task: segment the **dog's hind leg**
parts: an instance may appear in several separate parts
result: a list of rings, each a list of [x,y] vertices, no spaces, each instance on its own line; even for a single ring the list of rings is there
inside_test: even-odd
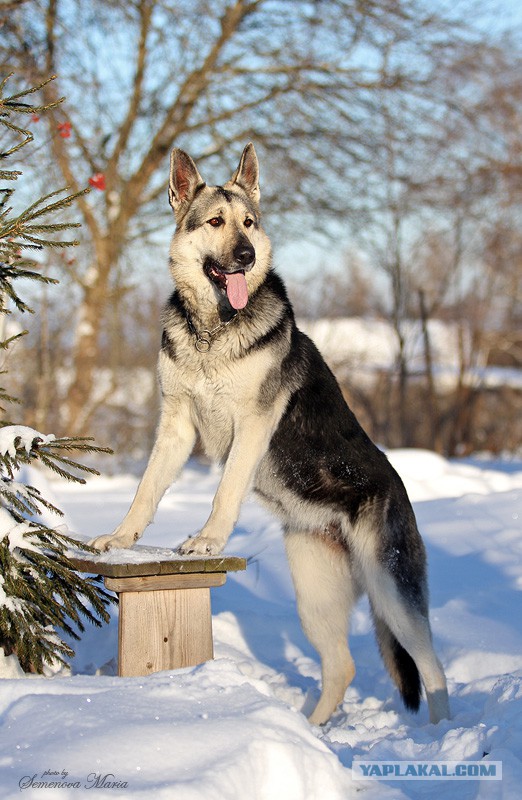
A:
[[[322,693],[318,703],[309,719],[313,724],[322,724],[327,721],[339,703],[343,700],[346,689],[355,675],[355,667],[348,646],[348,629],[350,613],[357,596],[357,591],[352,581],[347,553],[343,545],[322,533],[286,530],[285,535],[285,545],[295,589],[299,615],[304,632],[321,657],[322,681]]]

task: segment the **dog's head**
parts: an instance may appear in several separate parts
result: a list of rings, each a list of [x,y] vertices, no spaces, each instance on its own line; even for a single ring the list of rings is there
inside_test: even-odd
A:
[[[190,156],[180,149],[172,150],[169,189],[169,200],[174,212],[177,225],[171,248],[171,272],[179,290],[193,299],[197,305],[228,302],[233,309],[240,309],[246,306],[251,295],[263,281],[270,266],[270,242],[260,224],[258,166],[254,146],[250,143],[245,147],[238,168],[230,180],[223,186],[207,186]]]

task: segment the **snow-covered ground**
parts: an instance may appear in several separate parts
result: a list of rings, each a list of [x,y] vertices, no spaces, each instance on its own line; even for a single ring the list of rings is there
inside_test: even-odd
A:
[[[395,370],[399,353],[399,343],[393,327],[387,320],[356,317],[341,318],[301,319],[297,322],[300,328],[311,337],[338,378],[347,378],[361,386],[372,385],[382,371],[391,372]],[[454,391],[460,379],[467,385],[492,389],[508,386],[518,391],[522,390],[522,369],[514,367],[487,366],[487,352],[473,353],[473,344],[470,333],[460,324],[433,319],[428,321],[428,332],[434,368],[434,379],[439,391]],[[424,375],[426,369],[424,336],[420,321],[409,320],[403,323],[404,351],[411,377]],[[462,374],[463,364],[467,366]]]
[[[162,800],[345,800],[357,796],[370,800],[392,798],[519,798],[522,780],[522,464],[453,463],[423,451],[392,451],[388,455],[406,482],[429,553],[432,622],[436,647],[448,675],[453,720],[429,725],[425,702],[417,716],[405,711],[378,654],[365,601],[353,613],[350,642],[358,671],[341,707],[324,729],[310,726],[303,714],[317,697],[320,672],[317,656],[301,632],[278,524],[253,500],[247,501],[226,552],[250,557],[248,571],[229,575],[226,585],[213,590],[215,660],[195,668],[162,673],[146,678],[119,679],[113,675],[117,648],[117,610],[108,628],[88,630],[77,649],[70,677],[0,679],[0,798],[72,798],[92,792],[95,797],[155,798]],[[72,529],[86,538],[110,531],[124,515],[137,484],[133,477],[95,478],[83,487],[53,481],[51,488]],[[219,474],[191,462],[180,481],[165,496],[143,543],[173,548],[205,522]],[[503,781],[352,781],[353,759],[401,761],[502,761]]]

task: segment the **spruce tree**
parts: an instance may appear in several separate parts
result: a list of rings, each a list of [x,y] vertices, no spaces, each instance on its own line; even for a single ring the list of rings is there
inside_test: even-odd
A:
[[[99,578],[82,576],[76,573],[67,556],[70,548],[90,549],[44,523],[41,516],[45,509],[61,515],[61,511],[43,497],[39,490],[23,482],[30,464],[41,463],[70,481],[85,482],[81,474],[97,472],[71,458],[71,453],[111,452],[93,444],[89,438],[54,438],[22,425],[14,425],[4,418],[0,423],[0,644],[5,656],[16,655],[23,670],[27,672],[43,672],[45,665],[52,666],[73,656],[75,652],[62,636],[79,639],[86,620],[98,625],[109,620],[107,608],[112,598],[100,587]],[[50,284],[58,282],[38,272],[39,264],[30,256],[43,248],[62,248],[78,245],[67,233],[78,224],[58,221],[60,212],[72,204],[79,194],[68,194],[66,189],[52,192],[38,199],[20,213],[15,213],[9,203],[15,190],[10,186],[0,187],[0,319],[10,313],[9,305],[21,313],[33,312],[19,294],[16,282],[21,278]],[[23,174],[19,171],[3,168],[6,160],[34,140],[32,134],[23,123],[24,117],[42,114],[52,106],[37,105],[35,97],[44,84],[6,96],[10,75],[0,83],[0,181],[14,182]],[[6,405],[14,400],[0,388],[1,412],[6,413]],[[0,341],[0,347],[7,350],[24,332]]]

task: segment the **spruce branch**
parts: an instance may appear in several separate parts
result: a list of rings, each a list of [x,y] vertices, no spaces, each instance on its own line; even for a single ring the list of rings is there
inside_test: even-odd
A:
[[[61,453],[80,452],[86,454],[112,454],[112,449],[95,445],[91,437],[70,437],[56,438],[43,435],[33,430],[34,435],[31,439],[31,429],[26,428],[23,435],[14,436],[10,450],[0,454],[0,464],[7,472],[11,479],[21,466],[39,460],[42,464],[66,479],[82,484],[86,481],[75,474],[75,470],[92,475],[100,474],[96,469],[78,462]]]
[[[23,312],[34,313],[33,310],[20,296],[13,285],[13,281],[18,278],[24,278],[49,285],[58,283],[57,280],[36,272],[32,269],[24,269],[25,265],[30,266],[33,262],[26,260],[13,263],[0,262],[0,313],[9,313],[6,307],[5,300],[1,299],[1,295],[11,300],[19,312]],[[13,339],[24,334],[17,334]]]
[[[17,333],[6,339],[0,342],[0,349],[7,350],[11,344],[19,339],[28,333],[25,329],[24,331]],[[0,375],[8,373],[5,371],[0,371]],[[4,310],[0,309],[0,313],[9,313],[2,311]]]
[[[108,606],[114,601],[112,596],[101,587],[99,578],[78,576],[67,556],[67,548],[79,545],[69,537],[47,527],[29,523],[18,546],[11,548],[8,534],[0,543],[0,638],[6,654],[15,652],[23,669],[27,671],[42,672],[45,664],[52,666],[56,661],[66,664],[66,659],[74,655],[72,648],[55,632],[56,628],[77,641],[85,628],[84,619],[98,627],[109,620]],[[18,566],[17,570],[12,569],[13,557]]]
[[[45,105],[21,102],[21,98],[28,98],[42,89],[57,77],[53,76],[39,84],[6,97],[2,96],[8,81],[14,74],[10,72],[0,83],[0,124],[17,135],[21,140],[5,151],[0,153],[0,160],[8,157],[34,140],[32,132],[13,123],[9,118],[11,114],[16,113],[29,114],[42,113],[61,104],[65,98],[61,98],[52,103]],[[12,170],[6,171],[0,170],[0,179],[7,180],[16,180],[21,173]]]
[[[0,240],[12,240],[11,244],[17,244],[14,240],[18,237],[24,237],[25,232],[43,232],[50,234],[61,231],[75,229],[80,227],[80,223],[62,223],[56,224],[50,223],[33,228],[31,223],[42,216],[67,208],[78,198],[91,192],[89,187],[75,193],[67,195],[52,203],[45,203],[50,199],[68,191],[68,187],[55,191],[39,199],[25,210],[19,216],[9,218],[5,213],[4,218],[0,217]],[[38,242],[40,248],[44,246],[57,247],[77,246],[79,241],[63,241],[51,239],[46,239]],[[19,248],[22,243],[18,243]]]
[[[69,549],[91,551],[88,546],[42,523],[41,516],[45,510],[61,516],[62,512],[36,488],[16,480],[17,473],[28,464],[39,463],[69,480],[84,483],[83,474],[98,474],[96,469],[78,462],[73,456],[113,452],[108,448],[96,446],[91,438],[46,436],[27,426],[10,426],[0,421],[0,646],[6,656],[15,653],[24,671],[42,672],[45,665],[64,664],[75,654],[62,635],[78,640],[88,621],[98,626],[109,620],[108,606],[114,599],[101,587],[99,578],[79,575],[67,555]],[[3,187],[0,191],[0,314],[10,313],[7,306],[10,301],[20,313],[33,311],[18,292],[15,283],[20,277],[50,285],[58,282],[40,273],[36,260],[22,256],[22,252],[78,245],[77,241],[62,235],[78,227],[75,222],[54,222],[54,216],[88,192],[89,188],[70,194],[68,189],[53,191],[39,198],[16,216],[9,205],[14,189]],[[54,78],[4,98],[8,75],[0,84],[0,123],[14,141],[0,156],[0,161],[17,152],[32,141],[32,133],[11,118],[13,114],[44,112],[59,105],[62,99],[42,106],[32,102],[34,95]],[[22,174],[15,170],[0,170],[0,179],[15,180]],[[24,333],[9,336],[0,345],[5,350]],[[12,400],[5,391],[0,388],[0,401]]]
[[[5,508],[9,511],[15,520],[23,522],[24,518],[34,515],[39,515],[43,508],[52,512],[58,516],[63,516],[63,512],[53,504],[44,498],[38,489],[29,485],[21,484],[10,478],[2,477],[0,480],[0,501]]]
[[[74,200],[91,191],[89,187],[74,193],[54,203],[50,203],[41,208],[42,205],[52,198],[57,196],[69,190],[69,186],[64,188],[54,191],[40,198],[21,213],[20,220],[25,223],[26,221],[33,220],[45,214],[52,213],[71,205]],[[80,223],[71,223],[68,227],[80,227]]]
[[[31,142],[34,138],[32,132],[15,125],[8,120],[2,118],[0,111],[0,123],[9,130],[14,132],[24,138],[4,152],[0,152],[0,159],[6,158],[19,150]],[[4,180],[16,180],[21,173],[16,171],[8,170],[9,171],[2,170],[0,173],[0,178]]]
[[[41,113],[56,107],[65,101],[65,96],[53,102],[43,105],[39,104],[37,105],[17,102],[21,98],[36,94],[38,92],[57,78],[57,76],[53,75],[35,86],[27,88],[6,98],[3,98],[3,92],[8,80],[12,78],[15,73],[11,72],[0,82],[0,114],[2,105],[8,108],[12,111],[16,111],[30,113]]]
[[[63,477],[81,484],[85,484],[85,479],[75,474],[74,470],[91,475],[99,475],[98,470],[70,458],[62,453],[79,452],[85,454],[109,454],[113,452],[110,448],[93,445],[93,437],[64,437],[46,443],[38,444],[37,449],[38,455],[43,464]]]

